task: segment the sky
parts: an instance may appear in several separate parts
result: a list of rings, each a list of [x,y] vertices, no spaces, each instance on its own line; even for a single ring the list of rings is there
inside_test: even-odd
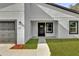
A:
[[[56,3],[59,5],[69,8],[70,5],[75,5],[77,3]]]

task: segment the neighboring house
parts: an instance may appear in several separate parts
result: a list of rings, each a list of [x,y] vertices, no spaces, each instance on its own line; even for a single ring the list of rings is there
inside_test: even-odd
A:
[[[52,3],[45,4],[43,3],[36,3],[38,4],[32,3],[24,3],[26,4],[20,3],[1,3],[0,6],[0,43],[10,43],[23,44],[29,40],[31,38],[45,37],[46,38],[79,38],[79,12],[74,10],[69,9]]]

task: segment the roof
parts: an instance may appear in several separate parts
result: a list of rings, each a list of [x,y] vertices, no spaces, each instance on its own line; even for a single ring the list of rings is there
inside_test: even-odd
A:
[[[67,11],[72,12],[78,14],[79,14],[79,11],[67,8],[63,6],[57,5],[59,4],[51,3],[46,3],[46,4],[57,7],[58,8],[60,8]]]

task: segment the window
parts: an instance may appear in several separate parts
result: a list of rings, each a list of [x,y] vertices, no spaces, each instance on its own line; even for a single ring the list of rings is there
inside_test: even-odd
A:
[[[46,32],[49,33],[53,33],[53,23],[46,23]]]
[[[69,34],[78,34],[78,21],[69,21]]]

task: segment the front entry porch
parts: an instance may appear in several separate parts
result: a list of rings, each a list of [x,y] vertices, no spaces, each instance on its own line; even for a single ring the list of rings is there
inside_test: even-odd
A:
[[[58,21],[40,21],[42,22],[38,21],[31,21],[31,37],[36,38],[40,37],[51,38],[56,38],[58,33]]]

